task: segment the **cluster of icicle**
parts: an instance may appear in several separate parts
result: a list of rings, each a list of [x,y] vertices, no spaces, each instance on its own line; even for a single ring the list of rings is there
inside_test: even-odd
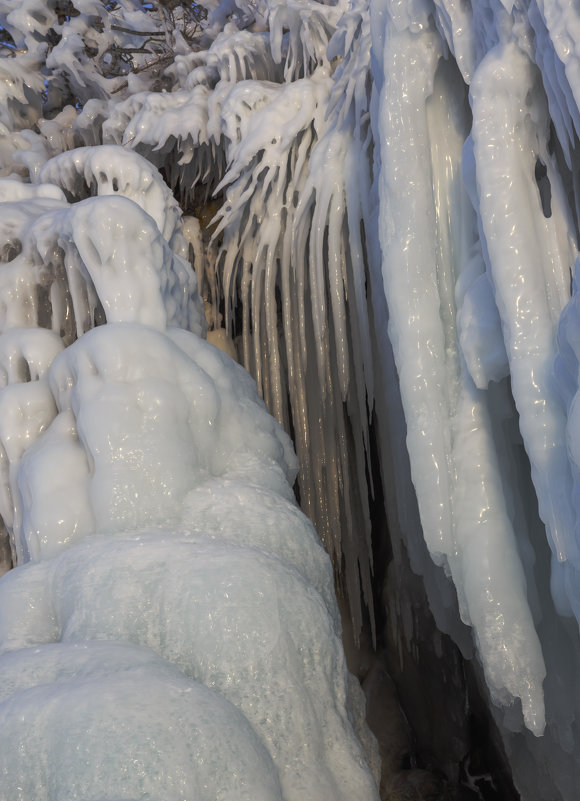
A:
[[[361,699],[346,669],[331,564],[306,516],[296,506],[291,487],[298,463],[288,436],[268,413],[251,377],[234,361],[200,337],[206,327],[195,276],[182,254],[186,245],[176,202],[155,169],[139,156],[112,146],[69,151],[46,163],[36,184],[0,179],[1,252],[0,389],[0,510],[17,566],[0,580],[0,796],[5,799],[127,799],[273,801],[379,799],[353,725],[376,753],[362,721]]]
[[[364,221],[368,208],[371,184],[368,52],[370,44],[368,15],[316,3],[288,3],[260,9],[269,27],[267,32],[240,31],[231,21],[207,49],[175,61],[175,90],[168,94],[140,93],[124,101],[88,104],[73,126],[87,144],[95,134],[94,118],[102,119],[102,140],[133,148],[164,169],[170,183],[179,187],[185,204],[198,186],[223,197],[211,246],[196,249],[196,271],[205,294],[214,304],[225,301],[225,329],[239,335],[240,360],[255,378],[270,411],[293,436],[300,463],[299,482],[300,500],[345,582],[356,632],[362,625],[361,591],[372,618],[370,525],[367,482],[368,436],[368,397],[372,396],[371,349],[365,280]],[[236,313],[242,320],[234,330]]]
[[[130,146],[164,168],[170,181],[191,190],[201,181],[224,198],[217,215],[211,267],[226,303],[226,327],[242,303],[241,355],[272,412],[293,433],[301,466],[300,498],[336,563],[342,560],[355,628],[360,627],[359,579],[368,604],[370,597],[368,409],[375,394],[368,287],[378,285],[371,273],[380,269],[390,313],[389,327],[407,427],[407,443],[424,536],[431,555],[455,582],[462,620],[471,626],[492,699],[510,710],[519,698],[526,726],[536,734],[544,732],[545,655],[537,631],[539,615],[529,531],[522,517],[513,455],[502,438],[501,414],[510,416],[513,397],[543,522],[552,548],[552,589],[558,613],[570,614],[578,598],[571,471],[566,450],[566,415],[553,374],[558,318],[569,297],[571,269],[576,255],[575,228],[563,172],[571,166],[572,104],[570,84],[551,43],[562,49],[559,33],[542,30],[542,9],[492,2],[468,6],[423,1],[406,4],[378,3],[369,10],[362,2],[348,7],[294,4],[258,6],[265,30],[241,30],[231,21],[207,48],[175,61],[175,90],[163,95],[143,91],[122,102],[89,103],[72,126],[78,136],[95,136],[95,118],[101,119],[102,141]]]
[[[36,133],[24,128],[6,137],[5,172],[17,171],[38,182],[46,159],[77,145],[117,144],[136,151],[160,169],[185,206],[198,211],[200,199],[220,198],[212,243],[201,232],[198,219],[190,216],[185,225],[211,329],[224,326],[238,341],[239,359],[253,376],[269,410],[293,437],[300,462],[298,482],[301,503],[330,554],[349,602],[356,633],[362,628],[364,603],[372,614],[368,423],[373,389],[370,328],[365,275],[366,219],[370,216],[371,174],[369,23],[366,9],[309,2],[221,4],[210,13],[198,50],[188,52],[176,45],[176,58],[163,77],[171,92],[152,91],[142,72],[128,76],[129,88],[98,75],[78,46],[78,38],[88,37],[102,55],[112,36],[152,25],[130,0],[122,0],[112,20],[101,19],[102,34],[91,33],[98,4],[79,5],[79,14],[61,26],[58,73],[51,53],[49,86],[64,75],[84,102],[80,115],[69,106],[50,120],[39,118]],[[41,35],[38,4],[31,2],[17,15],[6,5],[6,24],[18,46],[32,50],[31,32]],[[80,81],[93,87],[93,99],[76,84]],[[209,338],[225,340],[225,332],[210,331]]]
[[[496,711],[518,788],[525,799],[577,798],[579,769],[577,729],[580,711],[574,675],[579,666],[580,576],[579,445],[577,398],[579,383],[578,301],[571,282],[578,250],[578,152],[580,85],[580,17],[571,4],[549,0],[523,3],[492,0],[472,3],[371,0],[375,84],[373,126],[376,148],[382,276],[389,310],[389,336],[396,364],[407,429],[407,445],[424,537],[432,557],[455,582],[461,619],[471,626],[491,696],[503,713]],[[433,602],[440,622],[447,614]],[[526,726],[538,739],[521,730],[522,715]]]

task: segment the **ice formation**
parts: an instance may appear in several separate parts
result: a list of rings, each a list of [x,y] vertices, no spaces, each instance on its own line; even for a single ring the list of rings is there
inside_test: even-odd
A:
[[[574,504],[571,425],[562,400],[562,379],[556,375],[558,322],[570,297],[571,273],[577,253],[575,190],[570,179],[572,120],[551,86],[559,41],[539,34],[545,6],[494,3],[398,5],[371,3],[371,23],[380,82],[375,95],[375,134],[379,147],[379,228],[384,286],[389,308],[389,335],[395,357],[407,429],[407,445],[425,540],[433,558],[454,581],[462,620],[471,625],[491,698],[506,708],[501,725],[517,788],[524,798],[573,798],[577,793],[577,752],[570,729],[578,711],[574,704],[564,712],[565,699],[576,695],[564,661],[578,652],[577,630],[569,632],[561,616],[575,614],[578,620],[578,547]],[[508,418],[517,419],[546,536],[552,552],[551,569],[546,566],[522,478],[528,473],[505,424]],[[567,402],[571,402],[570,378],[576,369],[561,327],[560,348],[566,349]],[[512,734],[519,726],[513,711],[520,706],[525,725],[538,739]],[[443,628],[454,626],[433,593],[432,602]],[[548,758],[560,768],[544,772],[531,762]],[[567,309],[562,318],[570,326],[573,313]]]
[[[346,669],[331,564],[306,516],[296,507],[291,488],[298,464],[289,437],[268,413],[248,373],[202,338],[201,305],[193,269],[168,245],[185,243],[174,201],[146,160],[113,147],[62,154],[42,167],[41,183],[2,205],[6,245],[13,244],[3,268],[5,308],[0,335],[2,514],[17,566],[0,583],[0,650],[2,742],[1,798],[94,798],[377,799],[376,787],[353,724],[365,738],[360,697]]]
[[[0,635],[8,672],[31,676],[3,704],[42,696],[43,671],[82,698],[92,682],[105,682],[97,652],[108,656],[113,710],[127,675],[142,671],[144,683],[171,682],[162,716],[190,679],[209,686],[200,703],[255,733],[235,756],[270,797],[370,798],[375,793],[346,713],[347,681],[338,639],[331,569],[289,490],[296,466],[288,439],[266,414],[247,375],[199,339],[206,327],[199,296],[204,299],[210,338],[238,352],[274,417],[295,438],[301,502],[329,553],[357,635],[367,620],[374,638],[370,499],[382,479],[391,543],[401,543],[424,580],[437,623],[471,656],[462,623],[468,625],[516,786],[525,799],[576,801],[579,774],[577,669],[580,665],[580,495],[578,283],[571,287],[578,248],[580,96],[580,15],[567,0],[353,0],[349,3],[225,0],[200,17],[131,0],[74,2],[74,15],[36,1],[0,2],[8,52],[2,60],[0,343],[1,545],[19,567],[0,582]],[[122,751],[106,757],[115,771],[124,765]],[[227,777],[211,774],[227,798]],[[35,72],[43,58],[46,87]],[[284,682],[293,698],[279,701]]]

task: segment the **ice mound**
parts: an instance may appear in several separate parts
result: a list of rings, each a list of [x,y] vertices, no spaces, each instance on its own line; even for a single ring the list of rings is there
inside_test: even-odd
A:
[[[190,491],[209,479],[245,476],[246,481],[269,487],[283,497],[291,497],[287,481],[295,477],[296,461],[289,438],[268,414],[249,376],[231,359],[195,335],[187,332],[165,334],[143,326],[124,323],[104,325],[86,334],[54,360],[45,383],[17,385],[9,390],[23,395],[36,388],[45,417],[41,421],[46,434],[25,453],[16,485],[11,488],[14,497],[24,499],[22,529],[14,529],[14,542],[34,561],[54,554],[73,539],[95,532],[127,531],[147,525],[180,525],[183,502]],[[73,484],[78,488],[67,502],[67,487]],[[57,460],[62,469],[53,475],[50,464]],[[47,427],[51,408],[56,419]],[[48,386],[54,402],[46,402]],[[196,362],[183,349],[196,354]],[[22,456],[19,450],[11,460]]]
[[[0,665],[0,709],[3,745],[0,755],[3,799],[68,798],[160,799],[178,801],[185,798],[277,801],[283,798],[275,769],[269,755],[242,714],[213,690],[184,677],[180,672],[148,650],[117,643],[95,642],[78,646],[65,644],[38,647],[5,656]]]
[[[362,755],[345,712],[347,677],[341,643],[324,601],[296,571],[255,548],[243,548],[186,532],[158,531],[89,538],[53,560],[15,569],[0,588],[2,641],[13,650],[50,642],[76,643],[97,640],[130,642],[151,648],[187,676],[217,691],[244,713],[275,763],[285,798],[372,798],[372,779],[362,766]],[[43,609],[26,609],[22,602],[22,592],[29,597],[41,583],[47,590],[39,599]],[[18,597],[18,611],[9,599]]]
[[[200,337],[204,327],[195,274],[183,257],[183,225],[171,193],[142,157],[113,148],[83,148],[47,161],[37,185],[0,181],[2,224],[4,262],[0,283],[0,510],[16,567],[0,580],[0,768],[3,798],[12,800],[176,799],[260,799],[272,801],[377,799],[377,789],[353,726],[360,728],[362,695],[353,690],[345,664],[331,565],[310,523],[296,505],[291,487],[299,466],[290,439],[268,411],[247,371]]]
[[[52,642],[128,641],[152,649],[188,677],[216,690],[245,715],[275,764],[285,798],[373,798],[373,783],[347,715],[347,678],[329,561],[307,520],[289,499],[287,479],[295,477],[296,460],[288,437],[266,411],[253,383],[240,366],[192,333],[172,331],[166,333],[127,323],[106,325],[90,331],[57,356],[40,386],[53,397],[55,416],[18,462],[12,496],[22,499],[21,528],[15,513],[13,532],[23,558],[33,562],[13,570],[0,585],[0,641],[6,653]]]

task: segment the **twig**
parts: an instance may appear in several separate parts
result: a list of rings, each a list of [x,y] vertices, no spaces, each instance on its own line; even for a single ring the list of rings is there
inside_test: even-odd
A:
[[[111,25],[111,30],[127,33],[134,36],[163,37],[165,36],[164,32],[160,31],[136,31],[117,25]]]

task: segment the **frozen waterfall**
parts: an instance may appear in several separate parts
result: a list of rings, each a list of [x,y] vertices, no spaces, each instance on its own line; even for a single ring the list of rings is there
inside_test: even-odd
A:
[[[115,798],[202,799],[376,799],[376,788],[352,724],[365,738],[361,692],[346,671],[331,565],[308,519],[296,507],[291,489],[298,464],[289,438],[267,412],[248,373],[199,336],[205,326],[194,273],[179,253],[184,239],[169,191],[143,158],[114,148],[63,155],[43,167],[41,184],[23,187],[22,198],[3,203],[5,235],[23,246],[4,266],[1,421],[2,515],[18,566],[0,581],[0,714],[1,718],[0,797],[7,800]],[[70,193],[86,175],[97,174],[96,196],[68,204],[55,179]],[[116,197],[103,197],[113,182],[119,188]]]
[[[571,0],[224,0],[201,6],[185,2],[0,0],[0,517],[0,801],[179,799],[374,800],[394,794],[389,772],[411,774],[385,744],[391,710],[377,701],[392,678],[411,727],[421,727],[421,705],[448,711],[438,765],[412,757],[482,800],[500,798],[493,776],[477,783],[470,772],[471,700],[524,801],[577,801],[580,790],[580,324],[578,256],[580,216],[580,12]],[[364,681],[378,744],[366,727],[362,691],[348,671],[340,638],[343,625],[351,666]]]
[[[461,620],[470,627],[521,798],[575,798],[578,792],[577,689],[570,663],[578,666],[578,633],[567,617],[580,618],[578,528],[573,405],[579,377],[572,330],[575,302],[569,298],[578,238],[576,181],[574,175],[577,109],[572,104],[574,59],[554,18],[567,14],[569,38],[579,26],[570,9],[547,3],[402,4],[370,3],[376,74],[374,133],[378,147],[379,235],[382,257],[381,269],[389,311],[388,334],[393,349],[407,429],[406,443],[424,538],[432,558],[454,582]],[[429,599],[441,629],[461,637],[450,607],[432,589]],[[424,575],[433,571],[420,553],[413,558],[412,534],[407,529],[412,566]],[[551,550],[551,566],[541,538],[545,536]]]

